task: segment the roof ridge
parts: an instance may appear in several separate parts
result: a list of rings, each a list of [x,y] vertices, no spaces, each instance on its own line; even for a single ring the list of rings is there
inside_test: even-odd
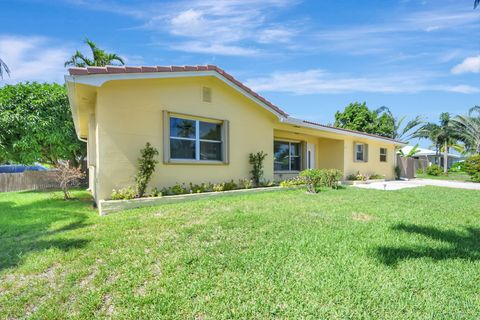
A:
[[[141,73],[168,72],[181,72],[204,71],[212,71],[216,72],[243,90],[248,94],[261,101],[277,113],[285,117],[290,115],[264,97],[254,91],[216,65],[200,65],[192,66],[194,65],[174,66],[175,65],[167,66],[119,66],[109,65],[102,67],[93,66],[79,67],[73,67],[68,69],[70,75],[79,76],[101,74]]]

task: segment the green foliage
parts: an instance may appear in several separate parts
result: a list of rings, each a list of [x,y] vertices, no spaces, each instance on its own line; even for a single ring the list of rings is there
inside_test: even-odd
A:
[[[151,196],[153,197],[157,197],[162,195],[162,194],[161,190],[156,187],[152,188],[151,192]]]
[[[397,167],[396,165],[394,169],[395,173],[395,177],[398,181],[401,177],[401,169],[397,164]]]
[[[370,175],[369,179],[371,180],[378,179],[385,179],[385,176],[380,174],[374,174]]]
[[[408,153],[405,153],[402,149],[398,150],[399,153],[401,157],[410,158],[412,157],[420,151],[418,142]]]
[[[352,181],[365,181],[369,179],[370,177],[370,176],[366,174],[361,174],[358,170],[357,173],[348,175],[346,178],[347,180]]]
[[[441,175],[443,173],[443,169],[438,166],[439,165],[433,164],[432,165],[427,167],[425,171],[428,175],[437,176]]]
[[[249,162],[252,166],[251,175],[255,185],[259,187],[261,179],[263,176],[263,164],[265,157],[266,159],[267,154],[262,151],[255,153],[250,153],[249,158]]]
[[[185,184],[180,184],[178,183],[174,185],[174,186],[162,189],[162,194],[167,195],[173,195],[188,194],[189,192],[189,191]]]
[[[137,173],[135,179],[137,191],[139,197],[143,197],[144,195],[151,177],[155,170],[155,167],[158,162],[159,161],[154,158],[159,154],[158,150],[151,146],[150,142],[147,142],[144,149],[140,151],[141,155],[138,160],[137,167]]]
[[[0,88],[0,160],[26,164],[31,164],[37,162],[46,163],[57,166],[60,160],[70,160],[73,166],[78,167],[78,162],[84,159],[86,155],[86,144],[77,139],[65,87],[57,84],[42,84],[35,82],[31,83],[21,83],[14,85],[7,85]]]
[[[343,175],[342,171],[335,169],[308,169],[300,172],[299,176],[303,181],[307,187],[307,191],[310,193],[317,193],[320,187],[324,187],[337,188],[339,182]]]
[[[421,168],[419,168],[416,170],[416,174],[418,175],[425,174],[425,170]]]
[[[471,180],[476,182],[480,182],[480,154],[476,154],[469,157],[465,160],[464,168],[465,172],[469,174],[471,178]]]
[[[238,185],[239,188],[242,189],[248,189],[253,188],[254,184],[252,180],[250,179],[240,179]]]
[[[115,188],[112,192],[110,198],[113,200],[128,200],[133,199],[136,197],[136,193],[133,187],[130,186],[116,190]]]
[[[379,116],[379,111],[375,110],[370,110],[364,101],[363,103],[356,102],[355,103],[351,103],[345,108],[343,112],[337,111],[335,115],[335,121],[334,126],[342,128],[364,132],[372,134],[375,134],[387,137],[392,137],[394,134],[394,120],[389,113],[384,113]]]
[[[93,59],[88,58],[77,50],[73,56],[67,61],[64,64],[65,67],[70,66],[80,67],[93,66],[102,66],[113,65],[117,62],[122,65],[124,65],[124,60],[118,55],[114,53],[106,53],[105,50],[98,48],[96,44],[92,41],[85,37],[85,42],[90,48]]]
[[[305,185],[305,180],[298,176],[293,178],[281,181],[280,183],[280,187],[293,187],[298,186]]]
[[[463,162],[457,162],[453,163],[451,167],[449,168],[449,172],[464,172],[465,167],[464,169],[465,162],[461,161]]]

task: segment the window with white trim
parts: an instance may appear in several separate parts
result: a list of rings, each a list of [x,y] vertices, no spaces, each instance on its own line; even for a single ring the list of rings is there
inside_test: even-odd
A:
[[[356,143],[355,146],[355,161],[365,162],[366,160],[366,145],[362,143]]]
[[[387,162],[387,148],[380,148],[380,162]]]
[[[300,143],[296,142],[280,141],[274,141],[274,171],[301,171]]]
[[[175,160],[213,161],[223,161],[223,144],[224,146],[223,136],[222,123],[176,117],[171,116],[170,119],[170,159]]]

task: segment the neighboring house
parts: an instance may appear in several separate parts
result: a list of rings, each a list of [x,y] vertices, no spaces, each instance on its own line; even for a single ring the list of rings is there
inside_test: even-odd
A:
[[[141,150],[148,141],[160,151],[161,161],[157,167],[150,186],[163,187],[181,183],[222,182],[250,177],[249,154],[262,151],[268,154],[264,164],[264,176],[266,180],[281,180],[295,176],[300,171],[307,168],[338,168],[347,175],[355,172],[384,174],[388,179],[394,179],[395,147],[405,144],[388,138],[327,126],[294,118],[253,91],[216,66],[154,67],[108,67],[69,68],[70,75],[65,77],[76,130],[79,138],[87,141],[90,185],[96,200],[109,199],[112,189],[133,185],[137,160]]]
[[[418,148],[418,152],[414,154],[412,158],[422,160],[422,159],[426,160],[429,166],[433,164],[439,165],[439,166],[443,167],[444,161],[444,153],[442,152],[437,153],[436,151],[428,149],[422,148]],[[462,160],[463,159],[460,155],[449,153],[448,156],[448,163],[447,167],[450,168],[453,164]],[[407,155],[413,148],[413,146],[403,146],[402,151]]]

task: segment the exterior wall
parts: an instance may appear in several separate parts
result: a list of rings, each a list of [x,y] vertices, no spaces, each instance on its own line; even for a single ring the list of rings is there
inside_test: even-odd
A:
[[[97,200],[108,199],[113,189],[133,185],[137,159],[146,142],[150,142],[160,152],[158,164],[150,186],[160,188],[180,183],[221,182],[249,177],[250,166],[248,160],[249,153],[263,151],[267,153],[266,164],[273,163],[273,125],[276,117],[233,89],[226,86],[219,80],[214,78],[172,78],[168,79],[125,80],[108,82],[98,88],[96,109],[97,133]],[[162,114],[164,110],[188,115],[229,121],[229,164],[167,164],[163,162],[163,118]],[[212,102],[202,102],[202,86],[212,88]],[[266,179],[273,180],[273,166],[265,165],[264,174]]]
[[[344,141],[324,138],[319,138],[318,142],[317,154],[318,162],[317,168],[338,169],[344,171]]]
[[[395,174],[394,170],[395,166],[395,155],[396,157],[395,146],[392,144],[388,144],[371,140],[361,139],[356,139],[353,137],[348,137],[344,143],[344,155],[345,153],[344,171],[345,175],[353,174],[359,172],[365,174],[377,174],[384,175],[388,179],[395,179]],[[368,161],[364,162],[359,162],[355,161],[354,146],[355,142],[366,143],[368,146]],[[380,148],[387,148],[387,162],[380,162]]]

